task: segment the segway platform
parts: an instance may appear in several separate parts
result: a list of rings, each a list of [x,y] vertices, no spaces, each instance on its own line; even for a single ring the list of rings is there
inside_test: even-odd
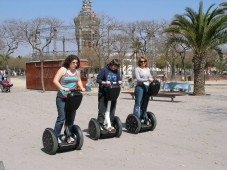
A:
[[[119,117],[115,116],[114,118],[113,125],[114,129],[110,131],[106,130],[103,128],[101,126],[97,119],[93,118],[91,118],[90,122],[89,120],[89,124],[88,126],[90,137],[95,140],[107,138],[114,137],[120,137],[122,133],[122,124]]]

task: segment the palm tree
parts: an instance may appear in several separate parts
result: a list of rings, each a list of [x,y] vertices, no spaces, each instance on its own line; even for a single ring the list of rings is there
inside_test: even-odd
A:
[[[223,7],[227,7],[227,2],[224,2],[220,4],[219,5]]]
[[[182,43],[186,45],[190,48],[193,53],[194,77],[194,88],[193,95],[205,95],[205,87],[204,72],[206,60],[206,56],[209,51],[214,50],[222,57],[222,51],[220,46],[227,42],[227,29],[226,31],[227,23],[227,17],[223,8],[215,8],[213,11],[212,9],[214,5],[213,3],[204,14],[203,10],[203,3],[204,2],[200,1],[198,13],[193,10],[194,9],[188,8],[185,9],[186,13],[183,15],[175,15],[175,17],[168,28],[164,31],[168,33],[173,33],[179,36],[170,38],[169,42],[176,43]]]

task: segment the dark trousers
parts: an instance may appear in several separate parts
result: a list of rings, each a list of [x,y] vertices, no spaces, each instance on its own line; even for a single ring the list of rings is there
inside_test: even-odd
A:
[[[105,97],[104,92],[99,91],[98,96],[98,118],[97,118],[99,123],[102,125],[104,124],[105,116],[106,108],[107,110],[107,105],[108,101],[104,99],[106,98]],[[111,101],[110,115],[110,119],[111,123],[113,122],[115,114],[117,100],[113,100],[115,101]]]

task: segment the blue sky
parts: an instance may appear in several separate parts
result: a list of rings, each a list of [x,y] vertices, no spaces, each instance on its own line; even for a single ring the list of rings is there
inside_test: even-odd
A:
[[[141,20],[164,20],[169,21],[173,18],[175,14],[183,14],[186,7],[190,7],[196,11],[198,10],[200,0],[91,0],[92,2],[94,12],[98,14],[100,13],[104,13],[115,18],[119,21],[124,22],[131,22]],[[34,19],[38,17],[55,17],[63,21],[65,25],[69,25],[73,23],[73,19],[78,15],[82,7],[82,0],[0,0],[0,23],[5,20],[10,19],[18,19],[25,20]],[[215,8],[222,2],[225,0],[203,0],[204,5],[204,9],[207,9],[211,4],[215,4]],[[18,49],[13,55],[25,55],[27,50],[22,49]]]
[[[130,21],[145,20],[160,20],[164,19],[167,20],[171,20],[175,14],[183,14],[186,7],[190,7],[197,11],[199,4],[200,0],[91,0],[93,5],[93,10],[97,13],[105,13],[115,18],[120,21],[124,21],[126,22]],[[82,6],[82,0],[0,0],[0,22],[6,19],[20,19],[24,20],[33,19],[37,17],[55,17],[60,19],[65,22],[66,25],[72,22],[74,17],[77,16]],[[207,7],[214,3],[217,5],[225,0],[204,0],[204,6],[207,10]]]

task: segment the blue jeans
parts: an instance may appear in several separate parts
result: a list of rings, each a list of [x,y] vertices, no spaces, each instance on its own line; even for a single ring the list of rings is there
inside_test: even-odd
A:
[[[66,99],[64,98],[58,97],[57,95],[56,99],[56,103],[58,114],[58,115],[55,125],[54,130],[57,136],[59,137],[61,133],[62,128],[66,117],[65,107],[65,103]],[[73,123],[76,115],[76,111],[75,111],[70,114],[70,117],[68,121],[69,127],[69,128],[70,133],[73,125]]]
[[[148,86],[147,86],[143,84],[141,85],[137,85],[135,88],[135,103],[134,107],[133,114],[139,118],[140,119],[144,119],[145,121],[148,117],[147,116],[146,109],[147,111],[147,106],[149,101],[149,97],[147,96]]]

